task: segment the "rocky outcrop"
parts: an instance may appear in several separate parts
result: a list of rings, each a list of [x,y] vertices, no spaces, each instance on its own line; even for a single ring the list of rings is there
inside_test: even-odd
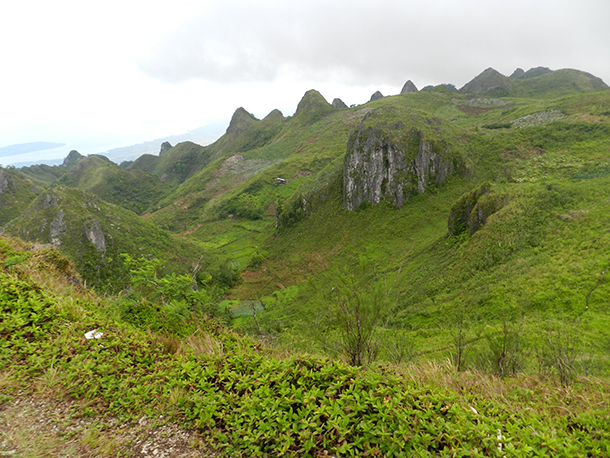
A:
[[[62,233],[66,231],[66,225],[64,221],[64,210],[60,209],[55,219],[50,225],[50,229],[49,236],[51,240],[51,244],[55,247],[59,247],[61,243],[59,237]]]
[[[311,89],[306,92],[300,101],[295,112],[295,116],[307,114],[310,111],[314,111],[321,107],[328,110],[329,105],[325,98],[315,89]]]
[[[293,118],[293,122],[303,125],[314,123],[333,111],[334,109],[318,91],[314,90],[309,90],[304,95],[298,105]]]
[[[160,148],[159,155],[160,156],[172,148],[172,146],[170,142],[166,141],[162,143]]]
[[[280,110],[276,109],[274,109],[266,116],[261,120],[265,123],[277,123],[282,122],[285,118]]]
[[[48,193],[41,195],[38,199],[38,203],[44,208],[56,207],[58,204],[58,200],[55,196],[52,188]]]
[[[335,108],[344,109],[349,107],[339,98],[334,98],[331,105]]]
[[[445,83],[434,86],[430,85],[429,85],[422,88],[421,91],[425,91],[446,92],[453,92],[455,93],[459,92],[457,88],[453,84],[449,83]]]
[[[239,107],[234,113],[231,120],[226,132],[227,135],[231,135],[234,137],[250,129],[258,120],[255,116],[248,112],[242,107]]]
[[[546,67],[536,67],[530,69],[522,74],[519,78],[522,79],[526,79],[533,78],[547,74],[552,72],[552,70]]]
[[[86,237],[88,241],[95,245],[97,251],[104,253],[106,252],[106,240],[99,220],[95,219],[85,221],[84,225],[84,229]]]
[[[373,94],[372,95],[370,99],[370,102],[378,100],[383,98],[384,97],[380,91],[377,91]]]
[[[477,231],[486,223],[488,218],[499,210],[504,206],[504,200],[493,192],[490,182],[485,182],[474,190],[465,194],[452,206],[448,221],[448,236],[453,236],[468,232],[470,236]]]
[[[452,99],[452,102],[460,106],[466,107],[486,109],[491,109],[514,105],[514,102],[507,100],[492,98],[474,97],[476,98],[462,99],[457,99],[459,98]]]
[[[350,136],[343,171],[344,208],[354,211],[363,204],[376,204],[382,201],[391,202],[396,208],[401,208],[411,195],[425,192],[428,186],[441,186],[457,167],[444,142],[426,139],[423,132],[413,127],[409,129],[402,122],[390,127],[368,127],[361,123]]]
[[[400,93],[402,94],[413,93],[419,92],[417,88],[411,80],[408,80],[404,85],[402,89]]]
[[[544,125],[553,122],[558,121],[566,117],[561,110],[550,110],[552,111],[542,112],[536,113],[519,118],[511,121],[512,126],[517,128],[521,128]]]

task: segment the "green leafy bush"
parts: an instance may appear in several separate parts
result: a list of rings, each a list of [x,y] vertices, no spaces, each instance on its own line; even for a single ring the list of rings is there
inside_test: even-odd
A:
[[[218,315],[214,300],[203,287],[200,288],[196,281],[189,275],[180,275],[172,274],[164,276],[157,275],[163,263],[159,260],[135,259],[127,254],[122,254],[123,261],[129,268],[129,285],[118,297],[115,303],[121,317],[125,321],[142,328],[168,332],[178,335],[184,335],[194,330],[192,325],[189,321],[197,322],[196,318],[211,317]]]

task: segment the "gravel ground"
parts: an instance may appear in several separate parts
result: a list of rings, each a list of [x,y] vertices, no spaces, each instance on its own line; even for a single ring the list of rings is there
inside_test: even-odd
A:
[[[170,424],[158,426],[158,422],[143,417],[136,423],[124,423],[112,418],[92,418],[79,415],[79,404],[74,401],[60,401],[24,394],[0,406],[0,457],[113,457],[117,456],[166,458],[215,457],[220,456],[204,444],[203,437],[194,431],[185,430]]]

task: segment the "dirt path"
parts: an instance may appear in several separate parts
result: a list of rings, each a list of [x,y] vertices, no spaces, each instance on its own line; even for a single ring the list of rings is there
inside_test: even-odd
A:
[[[30,395],[22,395],[0,406],[0,457],[30,458],[37,457],[113,457],[118,456],[167,458],[214,457],[219,456],[204,445],[202,437],[196,432],[181,429],[174,425],[164,425],[154,428],[149,419],[142,417],[137,424],[123,423],[115,419],[86,417],[79,415],[79,404],[73,401],[56,401]]]

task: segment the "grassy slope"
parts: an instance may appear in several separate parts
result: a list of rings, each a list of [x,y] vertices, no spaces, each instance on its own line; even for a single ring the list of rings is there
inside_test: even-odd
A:
[[[579,361],[586,369],[606,374],[609,318],[603,302],[608,290],[602,274],[608,262],[603,250],[607,237],[607,192],[610,126],[606,112],[610,97],[608,92],[579,96],[571,96],[546,102],[515,99],[516,104],[470,117],[455,109],[455,104],[442,94],[413,94],[411,98],[397,97],[378,102],[392,109],[378,109],[379,117],[391,112],[387,119],[403,119],[412,105],[443,117],[462,129],[455,134],[475,174],[466,180],[456,179],[433,194],[419,196],[399,211],[381,205],[355,214],[342,210],[339,183],[330,188],[312,215],[293,228],[280,232],[262,244],[258,241],[258,250],[268,255],[263,269],[245,274],[246,282],[233,293],[236,298],[259,299],[268,304],[267,324],[269,331],[282,329],[293,343],[304,340],[311,349],[311,317],[321,302],[318,291],[332,288],[332,282],[321,274],[354,262],[354,254],[366,254],[378,267],[380,282],[389,273],[401,271],[394,289],[399,297],[389,327],[406,332],[415,352],[444,358],[452,348],[452,338],[461,314],[466,314],[473,343],[472,364],[482,364],[488,338],[500,334],[504,322],[518,328],[529,347],[529,371],[537,370],[536,353],[542,337],[549,337],[561,326],[574,339]],[[454,201],[482,181],[491,179],[496,193],[504,197],[508,205],[489,219],[487,226],[474,236],[446,240],[448,215]],[[549,109],[560,109],[569,117],[560,122],[538,127],[493,130],[481,129],[482,125],[502,122]],[[225,246],[228,254],[238,254],[246,243],[234,242]],[[305,162],[305,158],[289,158],[282,163],[285,168],[291,160]],[[325,124],[332,127],[330,116]]]
[[[197,323],[196,333],[184,337],[164,336],[134,328],[116,319],[111,304],[78,287],[64,276],[70,265],[52,250],[24,251],[27,245],[2,237],[0,249],[0,405],[27,391],[52,398],[77,400],[82,415],[101,419],[112,415],[123,421],[137,422],[145,414],[155,426],[168,423],[199,430],[226,456],[402,456],[406,453],[421,456],[520,456],[537,454],[559,456],[601,456],[609,452],[608,410],[603,406],[607,385],[600,381],[586,379],[569,390],[559,390],[536,379],[498,381],[471,373],[458,374],[438,366],[423,366],[397,372],[386,366],[357,370],[329,360],[309,356],[279,357],[205,319]],[[107,444],[88,441],[94,454],[108,453]],[[84,333],[95,329],[102,333],[101,339],[85,340]],[[121,435],[120,423],[114,423],[117,435]]]
[[[239,109],[232,127],[218,143],[196,151],[208,153],[211,161],[174,190],[164,208],[148,216],[155,224],[197,240],[209,249],[245,267],[256,256],[266,258],[261,269],[245,272],[245,284],[233,292],[234,299],[265,299],[269,314],[261,320],[271,329],[283,329],[296,342],[310,336],[311,316],[323,302],[316,291],[332,288],[332,279],[319,275],[353,263],[356,255],[365,253],[377,266],[379,281],[400,271],[399,279],[393,289],[398,298],[388,327],[407,337],[416,354],[426,350],[442,358],[450,351],[457,321],[466,316],[472,325],[468,330],[479,357],[484,352],[486,339],[500,331],[504,321],[514,327],[523,320],[523,336],[530,340],[529,361],[533,371],[537,336],[551,334],[555,319],[579,331],[579,357],[583,362],[591,354],[596,372],[604,363],[606,317],[598,302],[605,291],[605,282],[595,287],[604,269],[603,253],[579,250],[592,239],[605,241],[603,202],[609,150],[609,91],[550,99],[512,98],[514,104],[468,116],[461,108],[469,97],[438,90],[387,98],[348,110],[334,110],[314,91],[305,95],[294,117],[286,119],[276,113],[260,121]],[[455,178],[442,188],[414,199],[400,211],[382,206],[351,214],[342,210],[339,176],[348,135],[366,115],[371,123],[390,124],[400,121],[437,134],[437,130],[465,159],[472,173],[465,179]],[[491,180],[495,191],[508,204],[488,221],[487,226],[474,236],[445,239],[448,214],[456,199],[485,180]],[[301,194],[315,201],[315,212],[297,226],[276,234],[273,227],[276,202],[293,200]],[[519,118],[558,109],[568,117],[552,124],[519,129],[502,127]],[[287,178],[285,187],[272,184],[276,176]],[[165,153],[169,159],[171,151],[192,148],[186,143]],[[589,293],[589,308],[583,314],[582,303]],[[226,162],[237,156],[238,163]]]

